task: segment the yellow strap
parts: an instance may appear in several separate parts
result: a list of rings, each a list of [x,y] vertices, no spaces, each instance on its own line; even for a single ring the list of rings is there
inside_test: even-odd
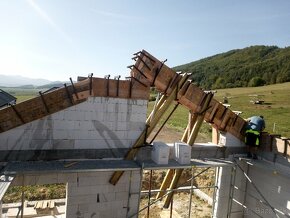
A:
[[[252,133],[258,136],[260,135],[259,131],[254,130],[250,129],[245,131],[247,132],[245,133]]]

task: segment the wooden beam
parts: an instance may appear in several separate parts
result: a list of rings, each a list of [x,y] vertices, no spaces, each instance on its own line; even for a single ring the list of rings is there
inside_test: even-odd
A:
[[[158,110],[156,110],[155,114],[150,117],[147,118],[146,122],[146,126],[148,126],[148,128],[144,129],[140,136],[139,137],[130,150],[129,150],[124,159],[127,160],[132,160],[135,156],[138,150],[144,143],[144,142],[150,135],[161,118],[169,108],[173,101],[175,100],[179,87],[183,87],[182,86],[188,78],[187,76],[183,76],[180,80],[178,84],[169,96],[165,96],[160,99],[161,103],[158,102],[157,105]],[[112,176],[110,180],[110,184],[116,185],[119,180],[124,172],[122,171],[116,171]]]
[[[204,116],[213,96],[213,94],[211,93],[206,93],[203,100],[200,101],[201,105],[200,113],[197,113],[193,114],[192,111],[189,114],[188,124],[184,134],[182,138],[182,141],[192,146],[194,143],[204,118]],[[161,197],[165,194],[165,190],[169,187],[171,190],[176,188],[183,171],[183,169],[181,169],[175,170],[175,173],[173,177],[173,174],[174,170],[169,168],[160,188],[160,192],[158,193],[157,198]],[[173,192],[169,194],[168,194],[165,201],[164,208],[168,208],[173,196]],[[170,188],[169,186],[170,183]]]
[[[131,73],[137,72],[136,68],[143,73],[147,78],[147,80],[151,85],[153,81],[157,90],[164,93],[170,93],[173,89],[168,88],[176,76],[180,76],[176,72],[171,69],[154,57],[147,52],[143,50],[138,57],[134,69],[132,69]],[[235,136],[240,139],[244,138],[243,137],[243,127],[245,124],[245,120],[236,120],[236,122],[231,122],[226,117],[225,121],[223,115],[224,110],[224,106],[216,100],[212,100],[211,106],[212,107],[206,115],[205,120],[214,124],[219,128],[222,128]],[[193,84],[189,84],[183,87],[184,88],[179,94],[184,96],[178,98],[178,102],[194,112],[195,113],[200,110],[199,105],[200,101],[203,101],[204,91],[199,88]],[[155,74],[155,70],[160,69],[158,76],[154,82]],[[233,117],[233,112],[229,110],[229,116]],[[144,63],[149,66],[151,70],[143,64]],[[162,65],[162,68],[159,67]]]
[[[169,188],[171,190],[175,189],[177,187],[178,183],[179,180],[182,174],[183,170],[184,169],[176,169],[174,175],[174,176]],[[174,193],[175,192],[171,191],[167,196],[165,200],[164,207],[164,208],[168,208],[170,204],[173,197]]]

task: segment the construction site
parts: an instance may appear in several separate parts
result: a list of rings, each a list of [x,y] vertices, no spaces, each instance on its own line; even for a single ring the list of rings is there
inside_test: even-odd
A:
[[[217,218],[262,217],[290,217],[290,139],[277,135],[262,132],[257,160],[247,158],[244,140],[247,122],[239,114],[214,98],[214,91],[204,90],[195,85],[187,73],[178,73],[143,49],[133,55],[134,64],[130,66],[131,72],[126,80],[121,80],[119,76],[112,79],[108,75],[103,78],[95,78],[92,74],[87,77],[78,77],[78,81],[47,92],[40,92],[39,96],[14,105],[12,104],[0,110],[0,218],[25,217],[108,218],[155,217],[213,217]],[[30,202],[25,199],[23,190],[21,202],[5,205],[2,200],[9,187],[19,186],[42,185],[46,184],[64,184],[66,188],[65,198]],[[188,111],[188,123],[182,137],[169,143],[158,140],[158,135],[177,107],[185,107]],[[212,142],[201,143],[196,141],[201,126],[206,121],[212,128]],[[148,117],[148,103],[151,86],[159,92],[153,108]],[[211,183],[202,183],[204,174],[211,174]],[[196,200],[202,200],[205,206],[198,208]],[[156,185],[157,178],[160,183]]]

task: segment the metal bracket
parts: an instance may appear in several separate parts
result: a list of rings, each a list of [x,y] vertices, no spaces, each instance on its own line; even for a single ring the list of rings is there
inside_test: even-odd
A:
[[[23,124],[25,123],[23,119],[19,113],[14,106],[15,105],[11,105],[11,107],[14,111],[17,116]]]
[[[107,97],[109,97],[109,82],[110,74],[107,75],[106,74],[104,78],[107,80]]]
[[[131,65],[126,67],[132,70],[132,67],[138,71],[141,75],[147,79],[147,76],[140,70],[134,65]]]
[[[74,94],[76,95],[77,99],[79,99],[78,94],[76,90],[73,82],[71,77],[70,76],[70,80],[73,90]]]
[[[64,84],[64,86],[66,90],[66,92],[71,104],[73,105],[73,103],[74,105],[73,100],[69,92],[68,88],[66,84]]]
[[[119,82],[121,75],[117,75],[119,76],[115,76],[114,79],[116,80],[117,78],[117,91],[116,95],[118,98],[119,94]]]
[[[161,64],[160,68],[157,69],[155,73],[154,78],[152,82],[151,86],[154,86],[155,82],[155,81],[161,70],[164,64],[167,60],[166,58],[165,60],[161,62]]]
[[[41,91],[39,91],[39,94],[41,98],[43,104],[45,108],[47,113],[49,113],[49,109],[46,103],[43,95]]]
[[[90,92],[89,92],[91,96],[92,94],[92,81],[93,73],[89,74],[88,76],[90,79],[90,83],[89,86],[90,84],[89,90],[90,88]]]

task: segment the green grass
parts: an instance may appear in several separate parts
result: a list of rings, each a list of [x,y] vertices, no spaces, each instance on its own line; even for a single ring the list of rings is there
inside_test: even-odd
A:
[[[14,87],[16,88],[10,87],[12,88],[0,88],[3,90],[16,97],[17,99],[17,103],[19,103],[26,100],[30,99],[36,96],[37,96],[39,91],[44,91],[40,89],[26,89],[20,88]]]
[[[287,83],[277,84],[273,85],[258,87],[235,88],[227,89],[223,89],[217,90],[215,97],[217,100],[222,101],[224,96],[228,97],[231,110],[235,110],[244,112],[241,115],[244,119],[254,115],[263,115],[265,119],[266,123],[266,127],[265,131],[272,133],[280,134],[286,137],[290,137],[290,91],[290,82]],[[187,124],[188,115],[188,111],[184,106],[179,106],[179,107],[168,122],[167,127],[176,129],[178,131],[183,131]],[[254,104],[250,102],[254,98],[248,95],[264,95],[259,97],[260,99],[265,101],[265,103],[260,105]],[[210,134],[210,129],[209,125],[203,125],[200,132]],[[150,102],[148,108],[149,113],[153,109],[154,102]],[[165,118],[170,113],[166,112],[164,116]],[[173,106],[170,106],[168,111],[172,110]],[[164,118],[160,121],[163,122]],[[275,123],[275,129],[273,129]]]
[[[66,192],[65,193],[66,185],[64,184],[50,184],[48,185],[43,185],[25,186],[24,185],[23,190],[21,186],[15,186],[9,187],[9,188],[5,194],[3,199],[3,203],[8,203],[19,202],[21,201],[22,193],[22,189],[24,192],[24,196],[25,200],[31,201],[40,200],[45,200],[54,199],[65,198]]]
[[[266,123],[266,127],[265,131],[272,133],[280,134],[286,137],[290,137],[290,82],[286,83],[264,86],[260,87],[242,88],[222,89],[217,91],[215,98],[222,101],[224,95],[229,98],[229,102],[231,110],[236,110],[244,112],[240,115],[244,118],[247,118],[253,115],[263,115],[265,119]],[[265,101],[264,104],[254,104],[250,102],[254,97],[248,95],[262,95],[258,98]]]

